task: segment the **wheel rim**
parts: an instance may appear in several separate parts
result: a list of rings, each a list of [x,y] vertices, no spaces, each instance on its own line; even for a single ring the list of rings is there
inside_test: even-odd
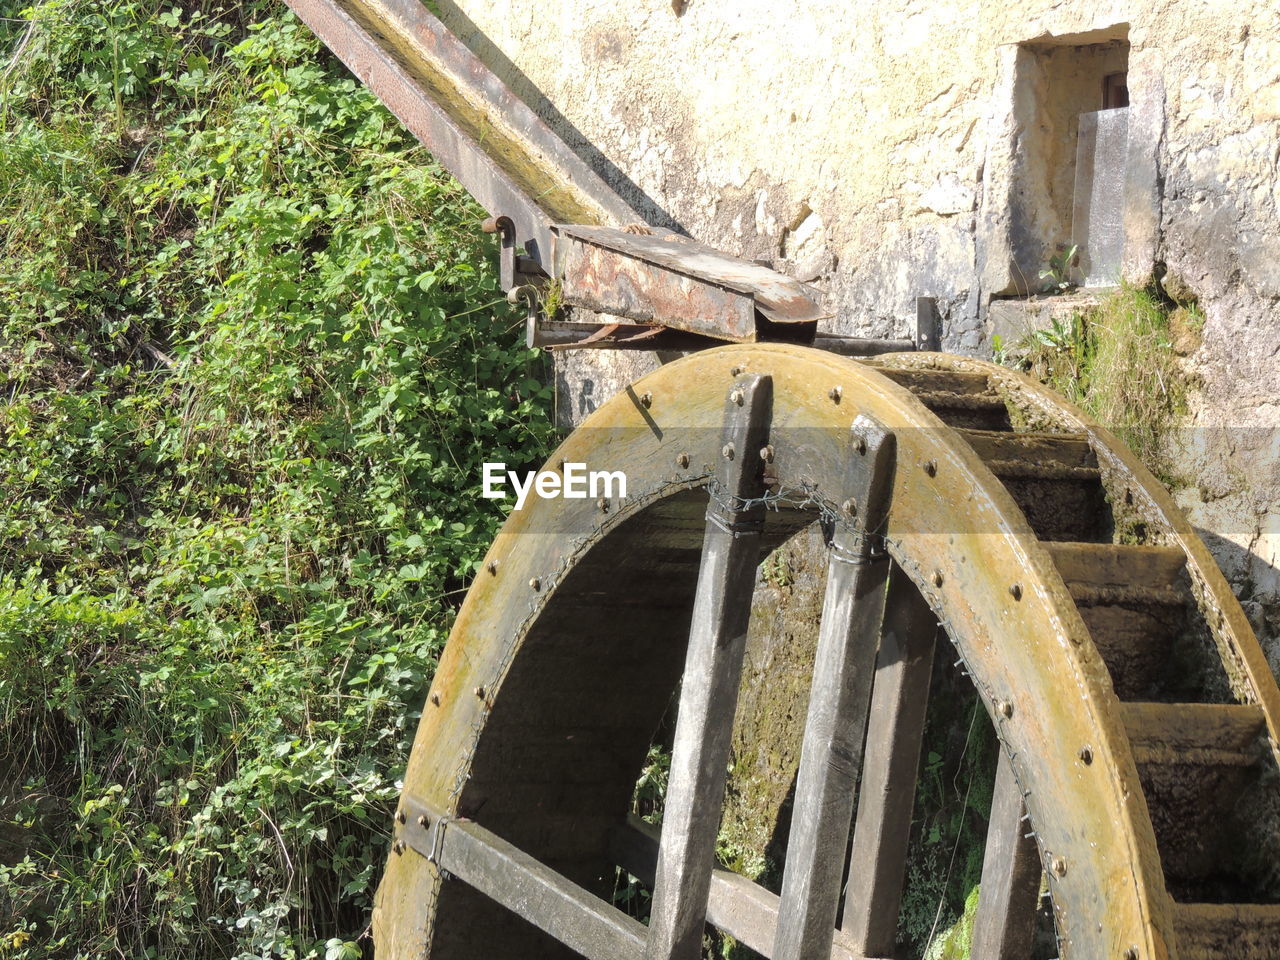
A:
[[[446,814],[471,818],[588,888],[612,869],[606,852],[610,824],[627,809],[636,770],[683,662],[701,531],[699,492],[716,462],[725,392],[742,373],[772,376],[775,403],[769,437],[777,483],[836,510],[827,492],[840,490],[849,425],[862,413],[895,432],[899,452],[885,539],[889,552],[951,636],[998,731],[1037,835],[1053,898],[1063,957],[1160,958],[1173,955],[1177,927],[1139,772],[1110,676],[1051,550],[1038,538],[1012,496],[968,443],[882,369],[802,348],[752,345],[708,351],[663,368],[600,408],[551,458],[628,474],[627,503],[533,499],[504,526],[468,596],[436,675],[405,779],[405,791]],[[485,956],[557,955],[555,946],[464,884],[443,883],[435,866],[410,851],[391,855],[374,920],[380,955],[476,956],[478,936]],[[1232,675],[1274,730],[1274,686],[1257,672],[1256,642],[1238,631],[1238,609],[1208,573],[1196,580],[1232,629],[1224,647],[1245,666]],[[976,371],[1011,390],[1035,391],[1016,377],[961,361],[907,357],[885,361],[891,366]],[[791,534],[795,519],[779,515],[768,537],[773,544]],[[1145,484],[1150,475],[1124,465]]]

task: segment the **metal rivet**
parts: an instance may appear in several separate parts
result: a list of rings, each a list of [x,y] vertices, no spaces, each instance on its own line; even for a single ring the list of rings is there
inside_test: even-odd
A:
[[[425,828],[428,824],[428,818],[424,815],[419,815],[416,819],[417,824],[421,827]]]
[[[486,567],[486,568],[491,575],[496,575],[499,565],[496,560],[490,560]]]
[[[1079,759],[1086,765],[1090,765],[1093,760],[1093,754],[1092,749],[1088,746],[1084,746],[1079,752]]]
[[[557,472],[563,474],[565,466],[565,460],[562,459],[558,461],[557,468]]]
[[[541,587],[541,582],[539,578],[535,577],[530,579],[529,584],[530,588],[536,591],[540,591]]]
[[[831,388],[828,393],[829,399],[836,403],[840,402],[842,395],[842,387],[838,385]]]
[[[1052,870],[1057,876],[1062,877],[1066,875],[1067,871],[1067,864],[1064,858],[1060,857],[1053,858],[1051,865]]]
[[[1012,718],[1014,711],[1014,707],[1011,701],[1006,700],[1002,700],[998,702],[997,709],[1001,716],[1007,719]]]
[[[725,444],[722,449],[722,457],[728,460],[733,460],[735,451],[732,444]]]
[[[941,587],[944,582],[944,578],[943,573],[939,570],[935,570],[932,577],[932,581],[935,587]]]
[[[597,499],[597,506],[600,511],[604,512],[608,512],[609,506],[609,501],[605,498],[602,497]]]
[[[399,809],[396,814],[396,821],[401,824],[406,823],[407,818],[405,813],[403,809]]]
[[[483,700],[486,694],[485,686],[481,685],[474,688],[474,693],[476,697]]]
[[[439,706],[441,702],[441,698],[439,693],[432,693],[430,698],[430,702],[435,706]]]
[[[647,392],[641,395],[640,400],[641,405],[647,409],[652,406],[653,398],[652,393]]]
[[[761,459],[766,462],[772,462],[774,458],[774,448],[770,445],[766,445],[760,449],[759,454]]]
[[[846,499],[843,503],[841,507],[846,516],[853,517],[857,516],[857,503],[852,499]]]
[[[745,397],[743,391],[738,389],[736,389],[730,392],[729,398],[731,402],[739,406],[743,405],[745,401]]]
[[[677,456],[676,461],[679,467],[683,469],[688,468],[690,461],[689,455],[683,451]]]
[[[1018,583],[1014,583],[1009,587],[1009,592],[1015,601],[1020,601],[1022,597],[1022,586]]]
[[[402,855],[405,849],[405,845],[404,841],[397,840],[394,845],[393,848],[394,853],[398,855]]]
[[[935,477],[937,473],[937,464],[935,460],[928,460],[922,465],[925,473],[930,477]]]
[[[744,372],[744,368],[740,366],[735,366],[731,368],[730,373],[732,377],[738,377]]]

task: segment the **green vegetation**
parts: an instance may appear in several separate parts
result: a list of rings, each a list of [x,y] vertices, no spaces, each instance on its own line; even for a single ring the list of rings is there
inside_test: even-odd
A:
[[[464,585],[502,516],[479,492],[481,460],[536,461],[552,437],[543,372],[497,288],[491,242],[477,230],[481,212],[279,5],[52,0],[30,9],[0,0],[0,588],[0,958],[347,958],[360,956],[400,769],[434,663]]]
[[[1053,320],[1050,328],[1034,331],[1012,349],[1001,350],[1003,361],[1027,371],[1085,409],[1117,435],[1159,475],[1168,480],[1171,466],[1165,458],[1164,440],[1186,408],[1187,378],[1179,366],[1172,328],[1176,322],[1194,334],[1202,323],[1195,305],[1177,306],[1150,289],[1122,286],[1106,296],[1095,307]]]

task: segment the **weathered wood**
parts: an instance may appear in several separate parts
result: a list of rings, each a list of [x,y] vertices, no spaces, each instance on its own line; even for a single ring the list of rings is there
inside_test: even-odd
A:
[[[780,903],[778,896],[738,874],[718,866],[713,869],[707,910],[707,921],[745,946],[767,956],[774,942]],[[632,815],[625,824],[614,829],[610,838],[610,852],[618,866],[645,883],[652,883],[657,858],[659,830]],[[829,954],[830,960],[867,960],[844,934],[836,930]]]
[[[751,375],[738,378],[726,401],[722,455],[711,494],[675,734],[651,916],[648,956],[657,960],[695,960],[700,954],[735,710],[763,523],[763,505],[750,502],[764,493],[762,448],[767,444],[773,382],[769,376]]]
[[[1177,904],[1174,909],[1174,921],[1177,934],[1176,944],[1178,960],[1271,960],[1280,955],[1280,905],[1268,904]]]
[[[1178,547],[1100,543],[1053,542],[1044,544],[1062,577],[1075,594],[1085,591],[1118,588],[1133,592],[1136,597],[1142,591],[1152,592],[1156,599],[1178,582],[1186,562],[1186,554]]]
[[[1249,766],[1259,759],[1258,741],[1265,728],[1265,715],[1261,707],[1255,705],[1186,703],[1178,704],[1150,703],[1122,703],[1120,707],[1122,721],[1131,743],[1136,762],[1140,765],[1160,765]]]
[[[441,824],[439,814],[407,793],[400,803],[405,822],[397,832],[397,848],[401,855],[420,855],[434,861],[442,869],[512,911],[590,960],[644,960],[647,932],[644,925],[579,886],[485,828],[469,820],[447,819]],[[400,846],[403,842],[414,852],[410,854]]]
[[[841,928],[862,953],[890,957],[895,948],[918,767],[938,628],[936,618],[909,577],[896,565],[890,571],[884,629],[877,660],[854,834],[850,847],[850,868]]]
[[[1029,957],[1035,933],[1037,907],[1042,872],[1036,844],[1029,826],[1023,819],[1025,811],[1021,792],[1006,754],[1000,751],[987,836],[977,913],[974,922],[972,956],[992,960],[1025,960]]]
[[[779,923],[772,953],[774,960],[826,957],[830,953],[840,896],[843,860],[831,853],[845,849],[848,840],[877,650],[883,623],[888,557],[877,537],[887,513],[894,461],[895,436],[863,415],[854,421],[848,487],[842,492],[854,507],[853,517],[837,525],[833,535],[826,587],[784,873]]]

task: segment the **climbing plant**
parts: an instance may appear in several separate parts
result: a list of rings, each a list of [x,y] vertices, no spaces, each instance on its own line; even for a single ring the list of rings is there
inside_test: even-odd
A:
[[[474,204],[288,13],[272,2],[50,0],[32,7],[0,1],[0,567],[0,958],[353,958],[369,952],[366,930],[399,774],[424,692],[462,590],[502,516],[480,493],[482,460],[537,461],[552,438],[545,374],[497,290],[493,253]]]

